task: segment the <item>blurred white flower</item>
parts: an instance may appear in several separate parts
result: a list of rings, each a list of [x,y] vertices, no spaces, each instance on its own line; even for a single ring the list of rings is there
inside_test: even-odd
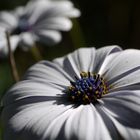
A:
[[[2,114],[2,120],[4,124],[4,132],[5,130],[4,140],[113,140],[119,140],[123,139],[130,140],[136,140],[140,139],[140,60],[140,51],[138,50],[131,49],[123,51],[118,46],[111,46],[99,49],[91,48],[82,48],[64,57],[56,59],[53,62],[43,61],[35,65],[28,70],[24,78],[10,89],[3,99],[4,108]]]
[[[42,42],[47,45],[54,45],[59,42],[61,41],[61,35],[60,31],[69,31],[72,27],[72,23],[70,19],[68,18],[75,18],[80,16],[80,11],[73,6],[72,2],[65,0],[58,1],[54,0],[32,0],[24,7],[19,7],[17,8],[13,11],[8,12],[6,11],[0,12],[0,32],[1,30],[0,36],[0,40],[2,40],[2,42],[0,42],[0,53],[4,54],[7,53],[5,35],[3,35],[5,30],[9,31],[11,35],[10,39],[11,41],[12,50],[15,50],[18,44],[19,45],[26,47],[33,46],[34,42],[38,41]]]

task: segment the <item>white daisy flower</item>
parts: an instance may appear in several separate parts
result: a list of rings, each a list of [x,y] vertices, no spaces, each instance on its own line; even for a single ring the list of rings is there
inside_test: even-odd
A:
[[[69,1],[65,0],[59,1],[53,0],[55,1],[49,0],[32,0],[24,7],[19,7],[14,10],[15,11],[8,12],[6,11],[0,12],[0,30],[2,35],[0,35],[0,40],[2,40],[2,42],[0,42],[0,53],[4,53],[3,54],[7,53],[6,44],[5,36],[3,36],[5,30],[9,31],[11,35],[10,39],[11,41],[12,50],[15,50],[18,44],[25,47],[26,46],[33,46],[34,42],[38,41],[42,42],[47,45],[54,45],[59,42],[61,41],[61,35],[60,31],[69,31],[72,27],[72,23],[70,19],[68,18],[75,18],[80,16],[80,11],[74,7],[73,3]]]
[[[4,124],[5,135],[4,136],[4,140],[112,140],[119,140],[123,139],[130,140],[136,140],[140,139],[140,60],[140,51],[138,50],[130,49],[122,51],[118,46],[110,46],[99,49],[91,48],[85,48],[79,49],[72,53],[64,57],[53,60],[53,62],[43,61],[35,65],[28,70],[24,78],[10,89],[3,99],[4,108],[2,114],[2,120]]]

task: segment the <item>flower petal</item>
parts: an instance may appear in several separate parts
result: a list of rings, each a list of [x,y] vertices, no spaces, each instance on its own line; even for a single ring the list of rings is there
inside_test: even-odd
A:
[[[139,132],[140,126],[140,118],[139,120],[140,114],[140,97],[139,90],[135,91],[123,91],[115,92],[105,95],[104,98],[102,98],[103,103],[102,104],[104,108],[104,109],[108,115],[109,115],[121,136],[124,138],[122,139],[139,139],[140,137],[140,130]]]
[[[33,27],[37,30],[44,30],[42,29],[47,30],[52,30],[50,29],[54,30],[67,31],[69,31],[72,27],[72,21],[71,23],[70,19],[63,17],[53,17],[55,18],[50,18],[46,19],[41,22],[40,22]]]
[[[2,11],[4,12],[0,12],[0,23],[6,24],[7,25],[7,29],[11,31],[11,27],[12,28],[14,29],[17,25],[18,23],[18,21],[17,17],[13,14],[11,13],[13,12],[9,13],[11,12]]]
[[[48,13],[47,17],[49,14],[52,18],[52,16],[54,17],[59,16],[57,17],[61,16],[70,17],[70,18],[75,17],[79,17],[80,15],[80,11],[78,9],[74,8],[74,6],[72,2],[71,1],[67,1],[63,0],[61,1],[57,2],[59,1],[50,1],[50,6],[47,10],[46,12]]]
[[[130,50],[126,50],[119,53],[113,54],[106,59],[103,65],[105,65],[106,68],[101,72],[104,76],[105,79],[111,84],[119,83],[120,86],[123,86],[123,84],[127,85],[129,79],[129,85],[133,84],[138,83],[139,76],[138,75],[139,72],[138,71],[140,68],[140,61],[139,63],[140,55],[140,51],[138,50],[128,49]],[[132,78],[132,81],[130,81],[130,78]],[[135,77],[138,76],[137,78]]]
[[[111,139],[116,140],[121,140],[122,138],[120,134],[119,134],[117,129],[112,120],[106,111],[104,111],[104,108],[100,103],[95,105],[96,109],[96,110],[100,115],[103,121],[106,126],[106,128],[109,132]]]
[[[4,56],[8,55],[8,50],[6,37],[4,33],[0,35],[0,57],[6,57]],[[10,37],[11,49],[12,51],[16,51],[15,50],[18,45],[19,41],[19,37],[16,35]]]
[[[3,99],[3,104],[4,106],[20,101],[21,105],[23,103],[31,103],[45,101],[54,100],[55,98],[59,98],[63,96],[61,95],[65,93],[62,91],[66,90],[62,87],[52,84],[48,82],[40,82],[29,80],[25,80],[27,81],[23,81],[17,84],[6,94],[5,95]]]
[[[20,36],[20,45],[24,48],[26,49],[28,47],[33,47],[35,38],[34,37],[33,33],[29,32],[23,32],[25,33],[21,33]]]
[[[41,61],[41,62],[35,65],[28,70],[24,78],[24,79],[29,80],[41,82],[48,83],[46,84],[51,83],[55,85],[59,85],[61,87],[69,86],[69,81],[73,79],[60,67],[58,65],[48,61]]]
[[[62,116],[71,110],[73,110],[72,107],[72,105],[65,105],[63,104],[59,105],[56,103],[55,102],[57,101],[47,101],[49,102],[32,103],[34,104],[25,105],[27,104],[21,106],[18,104],[12,104],[11,106],[7,106],[3,111],[3,117],[2,115],[5,125],[5,129],[6,129],[4,137],[5,135],[5,140],[10,140],[8,139],[15,140],[19,140],[20,138],[23,140],[28,139],[32,139],[36,140],[41,139],[41,138],[44,134],[46,130],[49,126],[57,117]],[[30,134],[27,133],[30,132]]]
[[[73,108],[69,109],[66,113],[65,111],[62,115],[60,115],[50,123],[49,127],[47,128],[42,138],[42,140],[51,139],[49,140],[62,139],[66,139],[64,132],[64,127],[66,122],[69,117],[70,116],[74,113],[75,113],[76,110],[80,110],[78,109],[82,107],[77,107],[79,108]]]
[[[40,41],[48,45],[49,46],[55,45],[55,44],[60,42],[62,37],[61,38],[61,33],[57,31],[53,30],[38,30],[34,32],[36,33],[38,38],[37,37],[37,41]]]
[[[24,6],[19,6],[15,8],[14,11],[12,11],[14,14],[15,15],[19,18],[22,16],[23,16],[23,15],[25,11],[24,7],[25,8]]]
[[[64,138],[69,140],[69,139],[86,140],[90,140],[95,139],[99,140],[106,139],[110,140],[111,138],[108,130],[107,130],[105,125],[101,117],[97,111],[96,111],[95,107],[91,104],[92,105],[85,105],[78,109],[72,114],[70,116],[66,121],[65,128],[65,134],[66,138]]]
[[[123,77],[123,76],[119,78],[119,77],[116,78],[118,79],[111,84],[111,88],[110,91],[123,90],[137,90],[135,89],[140,90],[140,67],[139,70],[135,70],[135,71],[131,73],[131,72]]]
[[[10,92],[5,95],[4,100],[4,105],[11,104],[22,99],[26,99],[22,101],[25,102],[27,102],[25,101],[32,103],[36,101],[38,101],[39,103],[40,100],[47,101],[49,97],[47,96],[51,96],[53,99],[53,96],[57,96],[60,97],[63,93],[64,95],[64,89],[65,91],[66,87],[70,85],[70,80],[72,80],[68,74],[60,67],[56,64],[50,63],[52,62],[42,61],[29,69],[24,77],[24,81],[20,82],[11,89]]]
[[[43,0],[38,1],[38,0],[37,1],[32,0],[28,2],[25,8],[25,13],[23,15],[24,18],[28,19],[28,21],[31,25],[35,23],[38,18],[39,18],[42,13],[44,13],[44,12],[47,8],[47,6],[49,6],[47,1]]]
[[[47,1],[47,2],[44,0],[45,1],[40,1],[40,4],[43,3],[43,6],[47,8],[44,8],[45,10],[40,9],[40,11],[43,11],[39,13],[41,14],[36,18],[36,19],[34,23],[36,23],[36,24],[41,22],[45,20],[43,19],[55,18],[59,17],[72,18],[79,17],[80,15],[80,11],[78,9],[74,8],[72,3],[69,1],[58,1],[60,2],[54,1]],[[38,7],[40,6],[37,7],[38,9],[43,7],[42,6]]]
[[[53,17],[51,16],[57,17],[55,16],[59,17],[61,16],[70,17],[76,17],[80,16],[80,13],[78,9],[74,8],[73,9],[73,4],[69,1],[62,1],[56,2],[58,1],[51,1],[41,0],[39,1],[30,1],[27,6],[26,9],[26,15],[28,15],[30,23],[35,23],[41,21],[41,19],[45,19],[42,17]],[[35,9],[37,10],[34,10]]]
[[[54,60],[53,62],[54,62],[60,65],[70,76],[74,79],[75,76],[80,77],[80,72],[84,71],[86,72],[90,71],[90,70],[94,63],[95,51],[95,49],[93,48],[83,48],[79,49],[70,54],[65,57],[59,58]]]
[[[96,55],[94,63],[94,66],[92,67],[92,71],[98,73],[99,73],[99,72],[102,67],[103,62],[104,62],[108,55],[109,56],[111,54],[118,52],[122,51],[120,50],[122,49],[118,46],[114,46],[116,45],[112,46],[109,46],[98,49],[97,48]]]

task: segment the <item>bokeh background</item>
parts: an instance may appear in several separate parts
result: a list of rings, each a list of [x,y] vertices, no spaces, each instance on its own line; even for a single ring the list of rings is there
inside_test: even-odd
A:
[[[135,47],[135,48],[139,47],[140,41],[139,37],[140,33],[140,1],[138,0],[91,0],[87,1],[81,0],[72,0],[75,5],[82,11],[82,15],[80,19],[80,24],[86,40],[87,45],[91,46],[93,45],[99,47],[105,45],[112,44],[116,44],[120,45],[125,48]],[[12,9],[19,5],[24,5],[29,0],[11,0],[13,1],[5,0],[1,0],[0,3],[0,10],[4,10]]]
[[[125,49],[130,48],[134,48],[139,49],[140,43],[140,1],[136,0],[85,0],[72,0],[76,7],[80,9],[82,14],[80,18],[73,21],[74,25],[73,29],[69,32],[63,33],[63,39],[58,45],[51,47],[46,46],[42,46],[42,44],[38,44],[38,47],[43,59],[51,60],[57,57],[63,56],[64,55],[80,47],[90,47],[94,46],[97,48],[108,45],[118,45]],[[31,51],[25,52],[19,49],[18,48],[14,54],[17,65],[21,78],[24,73],[30,66],[38,61]],[[12,79],[10,67],[7,59],[0,59],[0,99],[7,90],[15,81]],[[0,10],[9,10],[14,8],[20,5],[25,5],[28,0],[0,0]]]

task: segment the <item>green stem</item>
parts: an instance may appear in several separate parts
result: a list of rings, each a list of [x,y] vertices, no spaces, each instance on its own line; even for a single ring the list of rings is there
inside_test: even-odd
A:
[[[8,52],[9,58],[9,63],[10,65],[13,78],[15,81],[16,82],[20,81],[19,80],[19,77],[16,65],[14,55],[11,49],[10,36],[8,32],[7,31],[5,32],[7,41]]]

